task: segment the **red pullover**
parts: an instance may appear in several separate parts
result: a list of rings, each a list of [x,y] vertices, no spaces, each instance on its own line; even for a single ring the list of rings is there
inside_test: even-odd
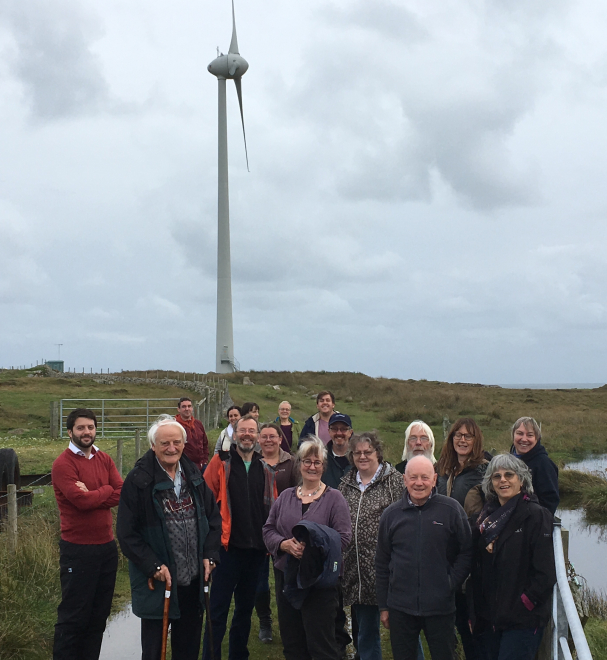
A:
[[[93,448],[94,458],[89,458],[75,454],[68,447],[54,462],[52,468],[52,481],[60,514],[62,539],[75,544],[92,545],[108,543],[113,540],[111,508],[118,504],[123,482],[110,456]],[[89,492],[84,492],[74,484],[78,481],[84,482]]]
[[[194,462],[199,469],[202,469],[208,462],[209,453],[208,440],[204,427],[200,421],[192,417],[187,421],[183,419],[179,414],[175,419],[185,428],[187,437],[187,442],[184,447],[184,454]]]

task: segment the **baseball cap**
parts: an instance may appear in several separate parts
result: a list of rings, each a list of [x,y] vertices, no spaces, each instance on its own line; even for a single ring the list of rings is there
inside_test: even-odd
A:
[[[345,424],[351,428],[352,428],[352,425],[350,417],[348,415],[340,413],[333,413],[331,417],[328,425],[329,427],[336,423],[340,422]]]

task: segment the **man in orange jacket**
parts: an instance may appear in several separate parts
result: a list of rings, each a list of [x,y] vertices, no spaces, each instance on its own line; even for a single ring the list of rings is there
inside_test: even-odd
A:
[[[204,474],[204,478],[216,498],[222,517],[222,528],[220,561],[214,573],[210,599],[210,616],[213,635],[215,660],[221,660],[221,644],[226,631],[228,614],[233,594],[235,597],[235,607],[230,629],[229,660],[241,660],[249,655],[247,646],[259,574],[267,552],[262,535],[262,528],[266,521],[270,508],[276,497],[275,473],[261,460],[261,455],[255,451],[259,436],[257,420],[250,414],[239,419],[235,430],[236,443],[227,451],[220,451],[213,456]],[[203,660],[211,660],[210,640],[207,631],[204,638]]]

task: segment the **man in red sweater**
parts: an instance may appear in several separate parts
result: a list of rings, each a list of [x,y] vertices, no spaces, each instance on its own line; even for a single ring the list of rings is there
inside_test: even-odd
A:
[[[208,461],[209,454],[208,439],[204,427],[200,421],[194,418],[192,401],[187,397],[182,397],[178,403],[178,409],[179,413],[175,419],[186,429],[187,440],[183,452],[203,473]]]
[[[122,485],[122,480],[111,457],[94,447],[97,421],[94,412],[81,408],[73,411],[67,416],[66,425],[70,439],[69,447],[54,461],[52,468],[52,480],[60,515],[61,530],[60,551],[60,575],[62,594],[55,630],[53,660],[98,660],[107,618],[110,612],[115,583],[118,560],[117,549],[113,534],[111,508],[118,504]]]

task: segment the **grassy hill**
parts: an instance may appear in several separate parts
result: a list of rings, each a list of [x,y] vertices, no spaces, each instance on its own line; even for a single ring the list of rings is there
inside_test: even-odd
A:
[[[477,420],[485,436],[485,445],[489,450],[504,451],[510,448],[510,426],[520,415],[534,416],[542,425],[543,441],[553,459],[560,463],[592,453],[607,452],[607,387],[590,390],[517,390],[471,384],[374,378],[359,373],[299,372],[247,372],[247,376],[255,385],[243,385],[243,374],[228,374],[230,393],[235,402],[255,401],[260,405],[262,421],[275,419],[279,402],[286,398],[293,405],[293,416],[301,422],[316,411],[315,396],[320,390],[329,389],[336,395],[337,409],[350,415],[356,431],[377,429],[385,443],[387,458],[393,462],[401,459],[405,429],[412,419],[423,419],[434,429],[438,451],[442,445],[444,417],[451,422],[461,416],[472,416]],[[186,389],[153,383],[140,384],[122,383],[111,384],[97,383],[90,378],[28,377],[30,370],[0,372],[0,437],[0,446],[15,446],[23,463],[22,471],[39,472],[49,467],[52,460],[63,448],[65,440],[49,440],[49,403],[63,398],[144,398],[194,396]],[[115,441],[100,441],[101,448],[108,450],[115,446]],[[175,372],[145,372],[152,375],[175,377]],[[144,372],[124,372],[124,376],[145,376]],[[23,430],[17,438],[11,433],[16,427]],[[212,440],[219,434],[217,430],[208,432]],[[131,464],[125,455],[125,468]]]

